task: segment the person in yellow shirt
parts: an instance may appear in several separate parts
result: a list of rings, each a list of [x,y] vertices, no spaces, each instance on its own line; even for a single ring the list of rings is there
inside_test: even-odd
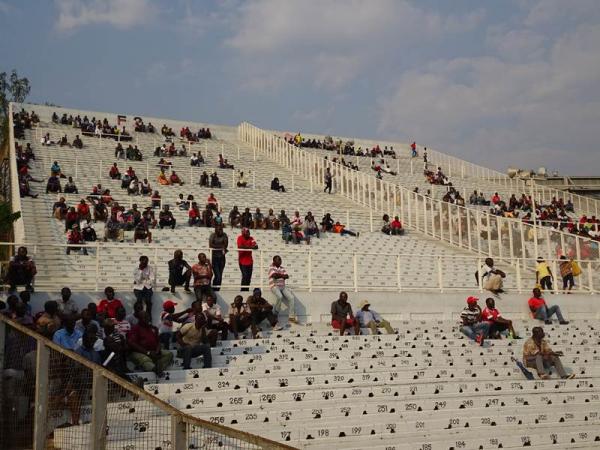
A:
[[[550,268],[548,264],[542,257],[537,259],[536,274],[536,284],[539,284],[541,290],[547,289],[551,291],[553,290],[552,281],[553,283],[553,275]]]
[[[554,367],[559,376],[563,379],[574,378],[574,373],[567,375],[563,367],[559,357],[562,356],[562,352],[554,352],[544,338],[545,336],[543,329],[540,327],[534,327],[532,330],[532,337],[526,340],[523,347],[523,362],[525,366],[535,368],[538,374],[541,379],[548,379],[549,375],[546,373],[546,369]]]
[[[160,185],[169,185],[170,183],[165,173],[161,170],[160,174],[158,175],[157,180]]]

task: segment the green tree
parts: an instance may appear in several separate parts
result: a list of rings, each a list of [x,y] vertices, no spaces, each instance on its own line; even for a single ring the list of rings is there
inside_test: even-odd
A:
[[[0,106],[3,117],[7,115],[9,102],[11,101],[20,103],[25,101],[30,92],[31,87],[28,78],[24,77],[20,78],[16,70],[13,70],[9,76],[6,72],[0,73]]]
[[[5,238],[7,234],[11,231],[13,223],[21,217],[21,212],[13,212],[12,209],[11,204],[7,202],[0,202],[0,237]]]

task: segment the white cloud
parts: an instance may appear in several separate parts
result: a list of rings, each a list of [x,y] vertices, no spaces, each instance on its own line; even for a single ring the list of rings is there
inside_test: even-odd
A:
[[[264,85],[263,78],[269,79],[268,87],[308,80],[317,88],[330,89],[340,89],[373,66],[382,62],[415,44],[440,40],[449,33],[465,32],[478,25],[484,16],[480,10],[465,15],[445,16],[419,8],[404,0],[375,0],[367,2],[360,0],[292,0],[284,2],[276,0],[257,0],[243,4],[231,19],[230,24],[233,35],[225,41],[225,46],[233,50],[240,59],[240,66],[251,67],[249,76],[256,79],[246,81],[251,86]]]
[[[157,11],[155,6],[151,0],[55,0],[58,11],[58,21],[56,25],[57,29],[61,31],[71,31],[88,25],[107,24],[120,29],[125,29],[131,27],[148,23],[155,17]]]
[[[600,95],[597,90],[600,85],[600,25],[583,25],[553,40],[549,52],[533,53],[537,59],[516,61],[495,56],[439,60],[421,69],[403,74],[389,95],[379,99],[379,132],[423,141],[442,150],[449,149],[468,157],[500,167],[515,163],[533,167],[553,164],[582,172],[600,170],[596,148],[600,138]],[[578,158],[572,158],[575,150]]]

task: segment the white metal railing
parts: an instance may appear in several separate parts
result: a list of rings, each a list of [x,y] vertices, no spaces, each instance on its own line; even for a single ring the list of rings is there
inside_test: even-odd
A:
[[[9,165],[11,177],[11,201],[13,213],[22,211],[17,162],[16,150],[14,134],[13,111],[13,104],[11,101],[9,104],[8,118],[9,124],[9,141],[10,151],[9,149],[10,160]],[[13,234],[16,242],[22,242],[25,237],[25,232],[23,218],[22,216],[13,223]]]
[[[273,256],[280,255],[290,276],[289,285],[294,288],[311,291],[316,290],[386,291],[393,292],[416,291],[449,292],[466,292],[483,291],[482,286],[477,284],[475,274],[485,262],[485,255],[463,255],[429,254],[341,251],[335,252],[314,250],[303,244],[296,249],[261,249],[255,250],[229,249],[222,287],[239,289],[237,255],[240,250],[253,252],[254,268],[252,287],[269,288],[268,272]],[[157,273],[157,286],[168,286],[167,262],[180,246],[149,244],[126,244],[97,242],[85,245],[49,244],[33,243],[25,245],[39,268],[35,283],[37,290],[59,290],[65,285],[78,290],[100,291],[108,284],[118,289],[131,290],[133,281],[133,272],[141,255],[148,256]],[[535,284],[535,258],[512,257],[503,267],[507,275],[505,288],[521,293],[529,291]],[[597,261],[578,260],[581,272],[573,292],[596,293],[600,290],[600,280]],[[554,290],[561,293],[559,264],[565,260],[553,258],[545,259],[555,276]],[[212,250],[207,247],[184,247],[187,260],[194,261],[198,252],[204,252],[210,260]],[[87,248],[88,255],[75,256],[78,248]],[[16,247],[21,244],[0,242],[0,246]],[[375,264],[382,269],[374,271],[370,268]],[[427,267],[429,271],[419,270],[416,266]],[[71,255],[65,255],[68,247],[72,249]]]
[[[288,144],[285,140],[261,130],[247,123],[242,123],[239,128],[239,138],[290,170],[309,180],[311,191],[324,185],[324,175],[327,168],[333,176],[335,192],[376,212],[398,215],[407,227],[464,249],[508,261],[514,258],[533,258],[542,257],[549,259],[563,255],[569,255],[579,260],[584,259],[598,260],[598,242],[551,228],[528,224],[512,219],[491,215],[485,212],[440,201],[412,191],[402,186],[378,179],[366,173],[353,170],[315,154]]]

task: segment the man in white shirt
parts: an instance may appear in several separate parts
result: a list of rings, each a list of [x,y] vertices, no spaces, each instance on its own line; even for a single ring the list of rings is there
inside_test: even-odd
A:
[[[292,290],[285,285],[286,281],[289,277],[285,269],[281,265],[282,261],[280,256],[277,255],[273,257],[273,261],[269,269],[268,275],[269,281],[269,287],[271,291],[277,299],[277,300],[274,306],[275,315],[280,312],[284,297],[288,303],[288,319],[290,323],[298,324],[295,311],[295,305],[296,297]]]
[[[222,316],[222,312],[220,306],[216,304],[216,300],[212,294],[205,295],[205,303],[202,304],[202,311],[207,319],[206,329],[220,331],[222,340],[228,340],[229,324],[225,322]]]
[[[504,272],[494,267],[494,262],[492,258],[486,258],[485,263],[481,268],[478,273],[478,281],[480,281],[483,289],[488,290],[495,294],[499,294],[504,292],[503,287],[503,279],[507,276]]]
[[[356,312],[355,317],[359,322],[361,328],[369,328],[372,335],[378,334],[377,328],[384,328],[388,334],[394,334],[394,330],[388,321],[384,320],[376,311],[369,309],[370,305],[369,300],[362,300],[359,305],[359,311]]]
[[[134,292],[137,302],[143,302],[146,306],[146,310],[151,317],[153,289],[156,281],[155,270],[148,264],[149,260],[147,256],[140,256],[139,261],[139,265],[134,270]]]

